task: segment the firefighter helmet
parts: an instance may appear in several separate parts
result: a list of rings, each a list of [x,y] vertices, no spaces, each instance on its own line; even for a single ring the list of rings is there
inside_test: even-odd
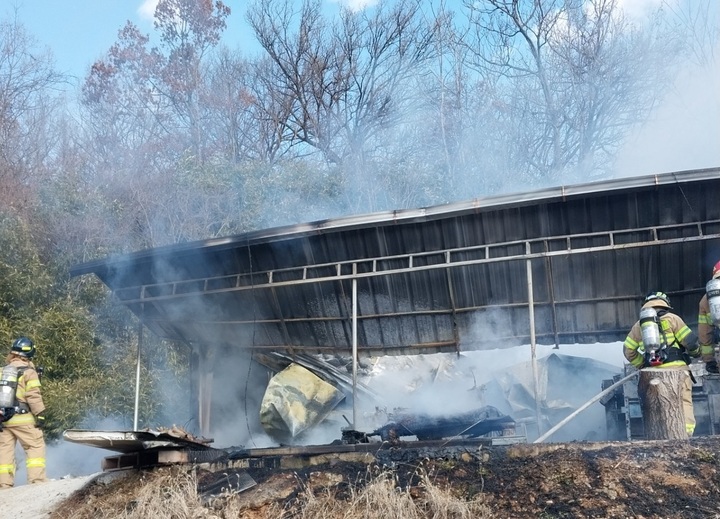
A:
[[[712,272],[712,278],[714,279],[720,277],[720,261],[718,261],[714,266]]]
[[[652,292],[645,297],[644,303],[642,308],[654,307],[658,307],[663,308],[672,309],[669,298],[665,293],[661,292]]]
[[[11,348],[11,352],[23,357],[30,358],[34,356],[36,349],[32,340],[27,337],[23,336],[16,339],[13,343]]]

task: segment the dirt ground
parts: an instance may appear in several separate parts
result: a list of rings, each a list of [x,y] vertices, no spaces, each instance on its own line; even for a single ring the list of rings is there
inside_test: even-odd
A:
[[[649,441],[637,442],[524,444],[508,446],[488,446],[450,458],[429,458],[396,462],[392,467],[350,462],[335,462],[294,470],[266,469],[246,469],[258,485],[234,497],[240,498],[245,518],[273,503],[280,503],[285,510],[292,510],[301,491],[326,492],[329,488],[341,498],[348,485],[362,485],[390,469],[399,487],[421,494],[423,473],[435,484],[464,499],[482,499],[498,518],[720,518],[720,436],[694,438],[687,441]],[[139,486],[148,480],[147,474],[137,473],[98,485],[91,479],[78,491],[69,496],[57,496],[54,502],[55,512],[49,516],[55,519],[67,517],[63,510],[78,510],[91,501],[98,511],[104,502],[131,501]],[[217,473],[201,470],[196,472],[199,492],[216,477]]]

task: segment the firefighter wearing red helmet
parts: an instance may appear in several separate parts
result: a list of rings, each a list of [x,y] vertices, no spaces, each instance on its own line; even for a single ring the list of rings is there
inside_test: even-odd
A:
[[[673,313],[668,296],[662,292],[652,292],[645,298],[640,313],[640,318],[633,326],[624,342],[623,348],[625,357],[635,368],[656,367],[683,370],[686,374],[683,382],[682,401],[686,431],[689,437],[694,433],[696,422],[694,414],[692,398],[692,378],[688,367],[689,357],[700,357],[700,349],[697,337],[680,317]]]
[[[14,483],[16,442],[19,442],[25,453],[28,484],[46,482],[46,448],[42,429],[45,424],[45,407],[41,393],[41,385],[39,375],[32,361],[36,350],[33,341],[26,337],[20,337],[13,342],[0,378],[0,399],[3,411],[3,421],[0,425],[0,489],[12,487]]]
[[[712,374],[716,374],[720,373],[715,355],[715,347],[719,340],[720,322],[720,261],[713,266],[712,274],[712,278],[706,285],[706,292],[701,299],[699,303],[698,322],[698,334],[702,357],[702,361],[705,362],[706,371]]]

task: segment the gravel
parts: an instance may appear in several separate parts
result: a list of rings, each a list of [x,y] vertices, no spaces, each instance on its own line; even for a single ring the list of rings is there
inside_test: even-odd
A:
[[[17,486],[13,488],[0,490],[0,496],[3,501],[2,517],[24,517],[36,519],[41,519],[49,517],[51,513],[61,502],[95,478],[99,474],[92,474],[84,476],[61,478],[38,484]]]

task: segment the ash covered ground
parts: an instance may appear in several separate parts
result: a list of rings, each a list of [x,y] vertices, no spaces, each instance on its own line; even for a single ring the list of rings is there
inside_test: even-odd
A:
[[[362,485],[390,469],[398,486],[420,496],[423,491],[422,476],[427,475],[436,486],[464,499],[481,499],[492,511],[491,518],[720,518],[720,436],[694,438],[686,441],[664,441],[527,444],[507,446],[489,446],[451,458],[428,458],[397,463],[392,467],[354,462],[332,461],[312,467],[288,470],[247,469],[258,485],[234,497],[240,501],[244,517],[265,517],[264,512],[275,502],[290,514],[295,506],[301,506],[298,496],[309,488],[320,495],[330,492],[342,500],[349,485]],[[146,473],[138,472],[109,483],[97,484],[89,483],[73,495],[56,503],[53,519],[67,518],[69,509],[76,513],[88,506],[87,517],[102,516],[105,511],[103,503],[116,508],[119,502],[131,503],[140,486],[149,480]],[[197,470],[198,483],[213,476],[209,470]],[[222,517],[222,505],[215,501],[214,508],[217,517]]]

